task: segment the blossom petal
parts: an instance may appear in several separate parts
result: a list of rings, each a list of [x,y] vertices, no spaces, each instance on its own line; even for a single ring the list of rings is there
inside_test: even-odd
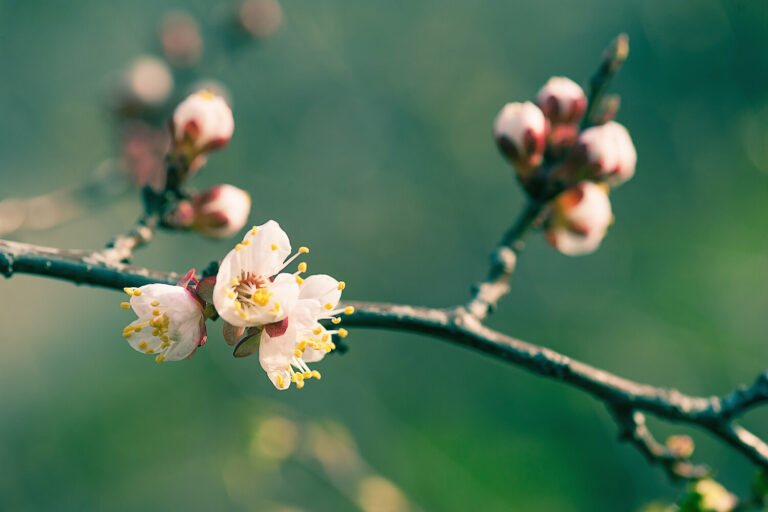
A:
[[[313,275],[304,279],[299,296],[300,299],[312,299],[316,301],[320,307],[328,311],[336,307],[340,301],[341,295],[341,287],[339,281],[327,275]]]

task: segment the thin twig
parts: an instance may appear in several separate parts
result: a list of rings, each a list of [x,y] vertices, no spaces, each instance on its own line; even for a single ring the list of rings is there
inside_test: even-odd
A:
[[[658,442],[652,435],[645,422],[645,417],[643,413],[622,407],[610,407],[620,429],[620,439],[633,445],[643,454],[650,463],[661,466],[671,480],[694,480],[703,478],[712,474],[707,466],[693,464],[687,458],[676,453],[666,446]]]
[[[488,275],[484,281],[474,286],[472,298],[466,306],[466,310],[478,320],[482,320],[495,309],[500,298],[509,292],[509,282],[514,271],[518,254],[524,249],[526,236],[531,232],[545,205],[535,201],[529,201],[514,224],[504,235],[500,243],[491,256],[491,265]]]

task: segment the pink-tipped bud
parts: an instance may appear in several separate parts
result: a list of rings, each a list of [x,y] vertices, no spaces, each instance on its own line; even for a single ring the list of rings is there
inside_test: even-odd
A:
[[[610,202],[605,187],[591,182],[583,181],[559,195],[550,203],[546,237],[550,244],[564,254],[572,256],[587,254],[595,251],[599,246],[613,218]]]
[[[579,122],[585,113],[587,105],[587,99],[582,89],[577,83],[566,77],[552,77],[547,82],[538,92],[536,102],[544,114],[553,125],[568,124],[574,124]]]
[[[179,67],[189,67],[198,62],[202,53],[203,42],[198,23],[191,15],[182,11],[176,11],[165,14],[160,30],[160,40],[165,56],[172,65]]]
[[[579,135],[576,145],[568,158],[567,167],[578,177],[603,181],[612,187],[620,185],[630,179],[634,175],[637,158],[637,154],[629,133],[624,126],[613,121],[609,121],[603,125],[595,126],[584,131]]]
[[[214,186],[192,198],[192,206],[194,213],[193,228],[197,231],[214,238],[223,238],[232,236],[240,232],[247,222],[252,202],[248,193],[232,185],[224,184]]]
[[[521,178],[525,179],[529,177],[534,169],[540,165],[543,157],[548,129],[548,123],[542,112],[537,106],[530,102],[521,103],[516,102],[506,104],[496,117],[494,124],[494,137],[498,146],[502,152],[516,167]]]
[[[171,126],[175,149],[188,155],[190,160],[199,154],[209,152],[226,146],[232,136],[234,128],[234,122],[231,109],[224,99],[210,91],[204,90],[191,95],[178,105],[172,116]]]

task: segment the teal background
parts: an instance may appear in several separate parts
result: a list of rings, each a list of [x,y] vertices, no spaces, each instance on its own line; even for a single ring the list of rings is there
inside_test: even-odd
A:
[[[86,179],[92,167],[115,152],[111,115],[104,110],[104,78],[141,53],[156,51],[155,32],[164,11],[184,7],[202,22],[207,47],[201,72],[224,82],[233,93],[236,130],[228,149],[212,156],[193,184],[200,187],[226,181],[252,192],[254,224],[276,218],[296,243],[310,245],[309,268],[347,281],[346,298],[446,306],[466,301],[470,285],[485,274],[488,254],[521,207],[524,198],[490,138],[492,119],[504,102],[530,99],[551,74],[586,82],[607,42],[622,30],[630,34],[631,57],[613,85],[624,101],[618,119],[630,129],[639,154],[636,178],[611,195],[616,221],[599,251],[590,257],[566,258],[535,236],[519,263],[512,290],[490,322],[495,328],[633,379],[701,395],[721,394],[751,380],[768,365],[768,215],[768,5],[758,0],[523,2],[286,0],[283,29],[271,39],[224,53],[214,39],[233,4],[198,0],[30,2],[0,0],[0,197],[34,195]],[[351,350],[315,365],[325,377],[300,391],[276,392],[254,359],[235,360],[221,338],[220,325],[209,323],[210,341],[189,363],[159,365],[129,349],[119,334],[131,315],[119,309],[120,293],[20,275],[0,283],[0,510],[358,510],[363,478],[375,474],[394,483],[414,510],[631,511],[654,499],[674,500],[681,492],[635,450],[616,441],[617,429],[603,405],[581,392],[449,344],[419,336],[354,329],[348,339]],[[97,248],[132,224],[141,207],[137,195],[54,230],[16,234],[14,239],[62,247]],[[181,234],[162,234],[134,260],[140,265],[182,272],[223,256],[233,245]],[[746,494],[753,470],[743,457],[700,432],[654,422],[657,434],[691,433],[698,444],[694,459],[717,467],[718,479],[735,492]],[[308,447],[317,423],[339,434],[356,462],[327,470]],[[260,422],[276,415],[298,426],[285,451],[270,454],[259,448]],[[745,425],[768,435],[766,410],[749,413]],[[381,500],[379,510],[404,510]]]

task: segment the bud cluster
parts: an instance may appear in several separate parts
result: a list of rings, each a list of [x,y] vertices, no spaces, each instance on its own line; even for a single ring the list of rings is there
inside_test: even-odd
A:
[[[637,157],[632,140],[626,128],[612,119],[618,107],[618,97],[607,98],[597,116],[585,119],[589,107],[587,96],[578,84],[566,77],[551,77],[538,92],[535,102],[516,102],[506,104],[497,115],[494,125],[494,138],[501,152],[515,167],[518,180],[532,200],[546,204],[544,222],[547,239],[553,247],[568,255],[587,254],[597,249],[613,219],[608,193],[611,188],[621,185],[634,175]]]

